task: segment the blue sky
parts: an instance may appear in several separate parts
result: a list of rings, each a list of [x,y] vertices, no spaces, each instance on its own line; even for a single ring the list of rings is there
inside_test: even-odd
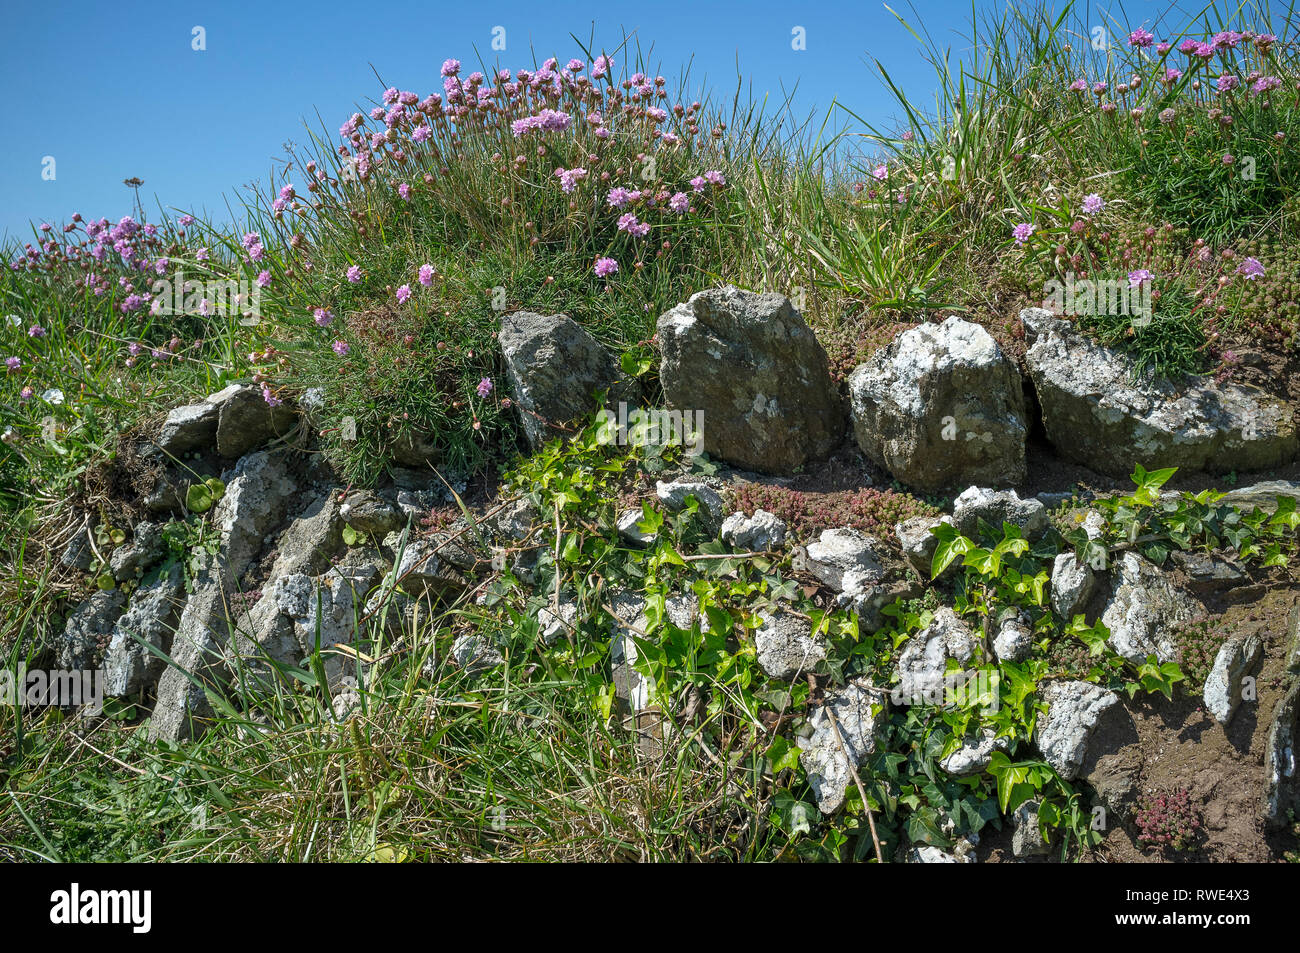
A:
[[[739,68],[758,97],[798,87],[799,107],[825,109],[835,97],[871,121],[886,121],[892,112],[868,64],[878,57],[911,96],[924,102],[932,95],[934,76],[917,55],[917,43],[878,0],[862,2],[718,2],[664,0],[651,4],[532,2],[509,0],[464,3],[250,2],[8,2],[0,42],[0,81],[9,101],[0,153],[0,234],[27,240],[30,220],[64,222],[73,212],[116,219],[132,211],[132,196],[121,180],[138,175],[151,219],[159,205],[189,209],[227,221],[226,199],[241,184],[265,180],[284,143],[305,140],[303,122],[319,113],[332,133],[357,103],[378,96],[384,83],[423,94],[440,89],[438,67],[447,56],[520,68],[551,54],[564,60],[581,52],[569,34],[612,48],[631,32],[671,81],[693,59],[692,78],[731,94]],[[970,3],[918,0],[916,10],[938,40],[960,51]],[[505,52],[492,51],[493,27],[505,27]],[[805,29],[806,50],[792,49],[793,28]],[[191,49],[194,27],[204,29],[206,50]],[[47,156],[54,159],[54,179],[42,178]],[[1165,5],[1138,1],[1129,7],[1159,9]]]

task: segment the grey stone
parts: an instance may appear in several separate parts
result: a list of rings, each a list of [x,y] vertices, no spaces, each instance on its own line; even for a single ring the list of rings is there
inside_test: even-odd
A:
[[[991,762],[993,753],[998,751],[1007,752],[1009,745],[1009,739],[997,736],[993,729],[984,729],[978,738],[966,738],[960,747],[940,761],[940,767],[949,774],[958,777],[966,777],[976,775],[985,771]]]
[[[807,545],[805,562],[807,570],[836,592],[860,591],[881,581],[885,572],[875,551],[882,545],[878,539],[850,527],[824,530],[818,540]]]
[[[1236,488],[1226,492],[1219,503],[1238,507],[1248,513],[1257,507],[1263,511],[1271,513],[1276,511],[1278,498],[1287,498],[1300,502],[1300,482],[1280,480],[1258,482],[1248,486]]]
[[[206,729],[214,712],[205,690],[220,690],[230,681],[226,655],[231,633],[227,596],[234,591],[232,575],[218,557],[204,557],[172,640],[170,655],[172,662],[159,677],[155,707],[146,729],[146,736],[153,740],[180,742],[198,738]]]
[[[931,845],[921,845],[910,848],[906,856],[909,863],[970,863],[975,862],[973,857],[969,853],[962,856],[941,849]]]
[[[1022,661],[1030,655],[1033,647],[1033,632],[1022,620],[1013,617],[1003,620],[992,643],[993,651],[999,661],[1013,663]]]
[[[175,458],[194,451],[209,452],[215,448],[220,410],[218,405],[206,402],[176,407],[170,411],[162,427],[157,440],[158,447]]]
[[[166,665],[165,661],[148,650],[147,645],[164,652],[170,648],[172,636],[184,604],[184,586],[181,572],[177,568],[139,587],[131,596],[125,612],[114,625],[104,663],[105,675],[105,694],[109,697],[122,697],[153,688]]]
[[[930,582],[934,555],[938,545],[938,540],[931,530],[941,525],[952,523],[952,518],[946,515],[939,517],[917,516],[896,524],[895,532],[906,559],[924,583]],[[959,561],[953,561],[941,576],[950,574]]]
[[[1022,385],[1016,366],[983,327],[952,315],[941,324],[926,323],[898,334],[893,341],[850,375],[849,384],[854,431],[863,453],[904,483],[928,492],[974,483],[1004,486],[1023,482],[1026,473],[1025,448],[1028,429]]]
[[[278,437],[287,435],[297,423],[297,414],[287,402],[273,408],[267,404],[260,390],[250,385],[233,384],[208,397],[206,401],[218,408],[218,420],[216,430],[216,449],[222,457],[239,458]]]
[[[942,606],[935,611],[931,624],[909,638],[900,654],[897,666],[898,678],[893,690],[893,696],[897,704],[942,703],[947,684],[946,673],[948,659],[953,658],[963,665],[970,661],[979,641],[968,625],[948,607]]]
[[[1260,638],[1255,635],[1238,635],[1228,639],[1221,645],[1203,689],[1203,698],[1207,709],[1219,724],[1225,726],[1230,722],[1242,699],[1243,689],[1242,680],[1257,667],[1262,657],[1263,647]]]
[[[800,673],[807,673],[826,657],[825,646],[811,637],[811,622],[788,611],[776,609],[759,612],[761,624],[754,632],[754,639],[759,665],[766,674],[774,678],[789,679]]]
[[[407,521],[407,517],[398,507],[368,490],[358,490],[349,494],[340,508],[340,516],[347,525],[357,532],[380,537],[401,529]]]
[[[214,522],[222,534],[222,543],[229,572],[238,578],[249,567],[261,549],[268,532],[283,521],[295,486],[286,468],[283,455],[259,451],[240,458],[234,469],[232,478],[227,481],[225,492],[214,509]]]
[[[63,549],[60,559],[61,564],[66,567],[84,572],[90,569],[94,558],[94,554],[89,539],[87,529],[81,528],[73,535]]]
[[[481,633],[463,633],[454,640],[450,650],[454,665],[472,675],[479,675],[504,664],[505,659],[499,648]]]
[[[1047,712],[1039,716],[1035,733],[1035,741],[1044,758],[1067,782],[1077,777],[1086,757],[1088,743],[1106,711],[1117,705],[1123,712],[1118,695],[1093,683],[1077,681],[1053,681],[1045,687],[1042,696],[1047,706]]]
[[[1037,394],[1047,436],[1062,456],[1118,478],[1127,475],[1135,464],[1215,472],[1268,469],[1291,461],[1299,446],[1293,407],[1249,386],[1196,375],[1179,384],[1149,376],[1134,380],[1132,360],[1080,333],[1073,325],[1038,309],[1020,314],[1027,327],[1034,325],[1034,341],[1025,358]]]
[[[609,597],[609,607],[613,614],[610,653],[611,676],[620,713],[626,717],[636,718],[651,705],[654,684],[637,670],[638,652],[634,637],[639,634],[636,629],[644,630],[645,619],[644,615],[645,601],[640,595],[627,591],[616,591]]]
[[[1052,607],[1059,617],[1068,624],[1076,614],[1082,612],[1095,589],[1096,579],[1094,571],[1087,563],[1081,563],[1073,552],[1062,552],[1055,557],[1050,584]]]
[[[342,535],[343,524],[339,506],[333,493],[325,493],[316,498],[281,534],[276,545],[278,553],[271,571],[271,578],[298,573],[314,575],[324,571],[329,565],[330,559],[343,546]]]
[[[408,541],[397,567],[396,574],[399,585],[415,594],[427,592],[437,595],[453,595],[468,588],[468,583],[464,576],[453,567],[439,548],[444,541],[436,538],[421,538]]]
[[[635,405],[640,399],[640,383],[625,377],[612,355],[566,314],[543,315],[520,310],[503,318],[499,338],[507,373],[529,443],[535,450],[554,437],[566,433],[565,428],[588,417],[597,406],[594,397],[596,390],[606,390],[610,403],[622,401]]]
[[[658,318],[657,329],[662,355],[660,379],[669,408],[704,413],[703,448],[712,456],[742,468],[765,473],[792,473],[811,461],[825,457],[841,442],[845,421],[842,403],[830,377],[827,355],[809,327],[787,299],[777,294],[756,294],[728,286],[701,291]]]
[[[73,671],[86,671],[97,669],[109,642],[110,634],[126,603],[126,597],[121,589],[96,591],[68,615],[62,635],[57,641],[57,664],[59,669]]]
[[[754,552],[763,552],[777,550],[784,546],[788,535],[788,526],[773,514],[758,508],[751,517],[741,512],[736,512],[726,518],[721,526],[721,538],[724,543],[735,549]]]
[[[1019,527],[1024,537],[1031,541],[1041,538],[1050,526],[1046,507],[1035,498],[1021,499],[1015,490],[1002,491],[972,486],[963,491],[953,502],[953,520],[960,534],[976,539],[980,519],[989,524],[1000,540],[1004,523],[1011,523]]]
[[[1239,560],[1205,552],[1175,550],[1170,557],[1172,562],[1187,574],[1191,587],[1198,592],[1206,592],[1225,589],[1247,580],[1247,575]]]
[[[1300,673],[1300,604],[1296,604],[1288,614],[1286,644],[1284,663],[1288,672],[1295,673]]]
[[[719,531],[725,514],[725,505],[720,495],[712,487],[700,482],[678,481],[667,482],[656,481],[656,495],[665,508],[676,513],[686,507],[691,496],[698,500],[698,512],[711,532],[715,534]]]
[[[163,536],[163,525],[142,521],[134,527],[132,541],[115,548],[109,560],[110,570],[115,580],[119,582],[134,578],[140,572],[151,567],[162,558],[165,552]]]
[[[824,814],[832,814],[842,806],[849,785],[854,783],[853,774],[862,762],[874,752],[887,719],[887,703],[883,694],[875,691],[869,679],[856,679],[841,689],[826,692],[822,704],[813,709],[808,721],[812,731],[809,737],[796,739],[801,750],[800,757],[819,809]],[[833,722],[827,711],[834,713]]]
[[[1292,815],[1300,816],[1300,774],[1297,770],[1297,756],[1300,751],[1300,678],[1292,678],[1289,690],[1279,703],[1270,726],[1266,749],[1266,816],[1271,825],[1280,826],[1290,823]]]
[[[1164,573],[1146,559],[1134,552],[1125,552],[1112,569],[1112,589],[1110,598],[1102,615],[1102,621],[1110,631],[1109,643],[1116,652],[1134,663],[1142,663],[1153,653],[1161,662],[1174,661],[1178,655],[1173,633],[1177,627],[1195,617],[1200,609],[1199,604],[1189,596],[1176,588]]]
[[[637,525],[644,519],[643,508],[626,509],[618,518],[616,524],[619,535],[628,543],[634,546],[641,547],[650,545],[655,540],[655,534],[642,531]]]
[[[1040,801],[1032,800],[1023,803],[1012,813],[1012,852],[1015,857],[1021,858],[1050,855],[1054,842],[1044,839],[1039,823],[1039,813]]]

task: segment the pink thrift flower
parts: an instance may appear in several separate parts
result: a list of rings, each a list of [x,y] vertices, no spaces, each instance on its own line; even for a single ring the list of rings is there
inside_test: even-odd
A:
[[[356,264],[348,268],[346,272],[346,280],[350,283],[359,283],[362,277],[361,270]]]
[[[430,287],[433,283],[434,269],[430,264],[423,264],[418,271],[418,280],[420,284],[426,287]]]
[[[396,296],[399,303],[405,303],[411,296],[411,289],[408,285],[404,284],[397,289]]]
[[[599,277],[604,278],[617,272],[619,269],[618,263],[613,259],[608,257],[601,257],[596,260],[594,268],[595,274]],[[10,360],[18,360],[14,358]]]
[[[483,377],[477,386],[477,393],[480,398],[485,398],[489,395],[493,388],[493,384],[489,378]]]
[[[342,340],[335,340],[332,345],[333,351],[340,357],[346,356],[350,352],[350,347],[348,343]]]

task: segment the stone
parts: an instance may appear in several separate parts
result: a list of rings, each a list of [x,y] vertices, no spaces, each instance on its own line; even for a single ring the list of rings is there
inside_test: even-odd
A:
[[[873,462],[888,469],[900,482],[930,492],[976,483],[997,486],[1015,485],[1025,480],[1028,424],[1020,375],[1015,365],[982,326],[952,315],[941,324],[926,323],[898,334],[892,342],[851,374],[848,381],[854,430],[859,447]]]
[[[934,557],[938,544],[938,540],[931,530],[941,525],[953,523],[950,516],[944,515],[940,517],[916,516],[895,525],[895,533],[903,552],[904,557],[923,582],[930,582]],[[952,572],[959,561],[953,561],[941,576]]]
[[[836,592],[860,591],[882,580],[885,572],[875,551],[882,545],[878,539],[851,528],[836,528],[823,531],[818,540],[807,544],[805,564],[808,571]]]
[[[1040,404],[1046,434],[1061,456],[1112,476],[1125,477],[1137,463],[1151,469],[1170,467],[1216,473],[1273,468],[1291,462],[1300,446],[1292,407],[1253,387],[1232,382],[1218,383],[1209,376],[1194,376],[1177,383],[1148,376],[1135,380],[1132,361],[1122,353],[1102,345],[1077,330],[1074,325],[1038,308],[1020,312],[1032,342],[1025,359]]]
[[[993,651],[999,661],[1016,663],[1028,658],[1032,650],[1034,642],[1032,629],[1020,619],[1014,617],[1003,620],[992,643]]]
[[[1067,781],[1075,780],[1084,764],[1089,740],[1105,713],[1112,708],[1117,708],[1126,717],[1118,695],[1093,683],[1073,680],[1050,682],[1043,691],[1042,697],[1047,706],[1047,712],[1039,716],[1035,732],[1035,741],[1045,760]]]
[[[968,625],[948,607],[942,606],[935,611],[931,624],[909,638],[900,654],[897,666],[897,681],[893,690],[895,704],[943,703],[947,683],[946,674],[948,658],[953,658],[963,665],[971,660],[979,641]]]
[[[635,668],[638,658],[634,627],[644,631],[644,599],[631,591],[618,591],[611,594],[609,604],[613,616],[610,653],[611,675],[620,714],[635,719],[650,706],[653,694],[653,684]]]
[[[822,705],[814,708],[808,720],[812,734],[796,739],[800,750],[800,763],[804,768],[819,810],[827,816],[842,807],[849,784],[854,784],[853,775],[863,760],[873,754],[887,719],[887,704],[883,693],[875,691],[869,679],[855,679],[841,689],[826,691]]]
[[[126,603],[126,595],[117,588],[106,591],[96,591],[68,615],[62,635],[56,641],[58,669],[70,671],[87,671],[99,668],[113,628]]]
[[[225,653],[232,633],[228,613],[228,595],[235,590],[231,573],[218,556],[203,556],[194,583],[194,590],[188,598],[172,639],[170,654],[172,662],[159,677],[154,710],[144,732],[149,739],[176,743],[196,739],[205,731],[214,712],[205,690],[222,690],[229,680]]]
[[[711,532],[715,534],[719,531],[725,514],[725,505],[722,498],[712,487],[700,482],[678,481],[667,482],[656,481],[656,495],[660,502],[671,512],[677,512],[687,507],[689,498],[694,497],[698,502],[698,512]]]
[[[163,526],[152,522],[142,521],[135,526],[132,540],[128,543],[115,548],[109,560],[110,571],[117,582],[122,582],[135,577],[158,562],[166,552],[163,537]]]
[[[978,524],[981,519],[992,527],[999,541],[1002,537],[1003,523],[1012,523],[1020,529],[1024,537],[1032,542],[1042,537],[1048,531],[1050,524],[1046,507],[1035,498],[1021,499],[1015,490],[1000,491],[971,485],[955,499],[953,505],[953,521],[961,535],[974,539],[978,539]]]
[[[1261,482],[1227,491],[1220,501],[1220,505],[1230,505],[1238,507],[1247,514],[1257,507],[1263,511],[1270,513],[1276,512],[1278,498],[1288,498],[1300,503],[1300,482],[1279,480]]]
[[[1286,644],[1284,663],[1287,671],[1293,673],[1300,673],[1300,604],[1296,604],[1288,614]]]
[[[297,413],[288,402],[271,408],[259,389],[250,385],[235,383],[208,397],[206,401],[218,408],[218,421],[216,429],[216,447],[219,454],[227,458],[239,458],[277,438],[288,434],[297,423]]]
[[[503,664],[505,659],[498,647],[481,633],[465,633],[456,637],[451,648],[452,660],[457,667],[472,675],[479,675]]]
[[[565,434],[567,428],[588,417],[596,408],[595,391],[606,390],[609,403],[621,401],[636,405],[640,398],[640,385],[623,374],[613,356],[567,314],[544,315],[521,311],[503,317],[498,338],[510,383],[526,436],[533,449],[537,449],[554,437]]]
[[[1159,568],[1138,554],[1130,551],[1124,553],[1112,569],[1112,592],[1101,619],[1110,631],[1109,643],[1116,652],[1138,665],[1154,654],[1161,663],[1176,660],[1178,652],[1174,637],[1176,627],[1193,619],[1200,610],[1200,604],[1178,589]]]
[[[1300,751],[1300,679],[1293,678],[1289,689],[1278,705],[1271,723],[1266,748],[1265,776],[1266,780],[1265,806],[1267,819],[1273,826],[1283,826],[1293,823],[1292,816],[1300,816],[1300,774],[1297,770],[1297,756]]]
[[[241,576],[261,550],[267,533],[284,520],[295,485],[286,468],[283,454],[258,451],[244,457],[235,465],[232,477],[226,481],[225,492],[214,509],[214,523],[220,530],[227,568],[233,577]]]
[[[398,507],[369,490],[360,490],[349,493],[339,510],[339,514],[345,524],[357,532],[382,538],[391,532],[399,530],[407,523],[407,517]]]
[[[1054,842],[1044,838],[1039,823],[1039,814],[1040,800],[1030,800],[1023,803],[1012,813],[1012,854],[1018,858],[1046,856],[1052,852]]]
[[[83,528],[77,530],[64,547],[60,557],[60,563],[65,567],[85,572],[91,568],[94,558],[94,553],[89,538],[87,530]]]
[[[440,450],[435,435],[421,428],[409,425],[390,440],[386,450],[387,458],[399,466],[411,468],[425,468],[440,461]]]
[[[147,645],[165,653],[169,650],[173,632],[184,605],[184,586],[182,574],[177,568],[143,584],[132,593],[125,612],[115,623],[104,662],[105,676],[105,694],[109,697],[123,697],[153,688],[166,665],[165,661],[148,650]]]
[[[811,622],[791,612],[776,609],[759,612],[761,624],[754,632],[754,639],[759,665],[766,674],[773,678],[790,679],[801,673],[807,673],[826,657],[825,645],[811,637]]]
[[[648,533],[641,530],[638,525],[644,518],[643,509],[639,507],[626,510],[620,514],[617,520],[617,530],[621,538],[628,543],[637,547],[644,547],[650,545],[655,540],[655,533]]]
[[[955,853],[946,852],[939,848],[931,845],[921,845],[910,848],[907,854],[907,862],[912,863],[970,863],[975,862],[974,858],[968,853],[960,857]]]
[[[1061,552],[1054,558],[1050,587],[1052,608],[1067,625],[1073,620],[1074,616],[1082,611],[1094,592],[1096,581],[1094,570],[1085,562],[1081,563],[1073,552]]]
[[[1007,752],[1009,745],[1009,739],[997,736],[993,729],[983,729],[978,738],[964,739],[961,746],[940,761],[940,767],[949,774],[956,777],[967,777],[983,773],[991,762],[993,753],[998,751]]]
[[[295,518],[281,534],[276,545],[278,554],[271,570],[271,578],[298,573],[313,575],[323,572],[329,566],[331,557],[339,551],[343,544],[342,535],[343,523],[339,506],[332,492],[320,495],[301,513]]]
[[[831,380],[827,355],[791,301],[777,294],[758,294],[727,286],[699,292],[658,318],[657,333],[662,355],[660,379],[669,408],[703,413],[703,447],[711,456],[741,468],[764,473],[789,474],[827,455],[841,442],[846,416],[837,389]]]
[[[538,611],[539,636],[544,645],[551,645],[562,639],[568,639],[576,635],[576,628],[578,621],[578,608],[576,604],[562,596],[557,607],[552,608],[549,604]]]
[[[721,526],[721,538],[724,543],[734,549],[751,552],[766,552],[780,549],[784,546],[789,532],[787,524],[774,515],[760,508],[756,510],[752,516],[748,516],[742,512],[736,512],[726,518]]]
[[[1225,726],[1230,722],[1242,699],[1244,678],[1257,668],[1262,658],[1263,650],[1262,642],[1257,635],[1239,635],[1227,639],[1220,647],[1203,688],[1203,698],[1206,708],[1220,725]]]
[[[1248,576],[1239,560],[1211,553],[1175,550],[1170,556],[1171,561],[1186,573],[1191,587],[1195,592],[1208,592],[1230,588],[1247,580]]]
[[[437,595],[453,595],[468,589],[468,583],[464,576],[451,565],[440,551],[441,540],[434,538],[421,538],[407,541],[396,570],[397,583],[413,594],[430,593]]]
[[[197,450],[206,453],[215,450],[220,407],[210,401],[173,408],[164,421],[157,440],[159,448],[174,458]]]

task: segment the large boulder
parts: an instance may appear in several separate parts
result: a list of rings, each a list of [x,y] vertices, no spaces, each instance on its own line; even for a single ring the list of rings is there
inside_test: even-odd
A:
[[[844,416],[840,399],[830,377],[827,355],[792,303],[779,294],[756,294],[727,286],[697,293],[659,318],[657,327],[662,356],[660,377],[667,403],[672,408],[705,413],[703,447],[709,454],[739,467],[765,473],[790,474],[808,462],[827,456],[843,436]]]
[[[1137,463],[1149,468],[1174,467],[1220,473],[1277,467],[1292,460],[1300,447],[1293,407],[1251,387],[1196,375],[1179,384],[1147,375],[1137,379],[1130,358],[1079,333],[1074,325],[1040,309],[1028,309],[1020,314],[1031,342],[1026,361],[1041,409],[1046,435],[1062,456],[1113,476],[1126,476]]]
[[[931,624],[909,638],[904,645],[897,664],[897,680],[891,696],[896,705],[945,704],[954,685],[947,675],[947,662],[951,658],[964,665],[971,660],[978,645],[978,639],[967,624],[950,608],[942,606],[935,611]]]
[[[1022,385],[1016,366],[982,327],[954,316],[939,324],[924,324],[897,335],[891,343],[854,371],[848,380],[855,438],[865,454],[903,482],[928,492],[974,483],[999,486],[1021,483],[1026,475],[1025,445],[1028,429]]]
[[[606,389],[609,403],[624,401],[634,405],[639,401],[640,387],[636,381],[627,379],[610,353],[579,325],[565,314],[545,315],[521,311],[503,317],[499,338],[508,377],[527,438],[534,449],[565,433],[568,426],[587,417],[595,408],[594,393]]]

